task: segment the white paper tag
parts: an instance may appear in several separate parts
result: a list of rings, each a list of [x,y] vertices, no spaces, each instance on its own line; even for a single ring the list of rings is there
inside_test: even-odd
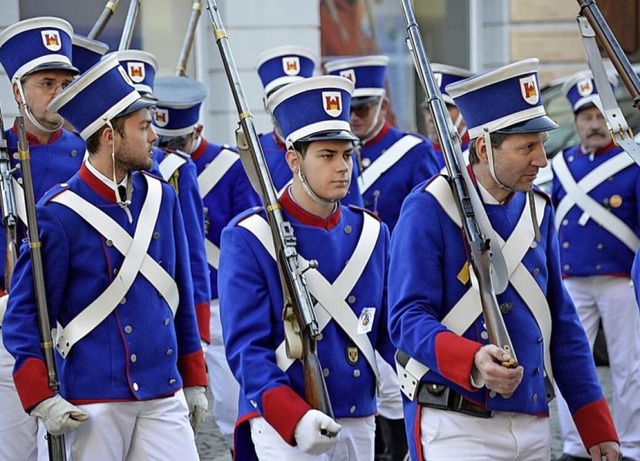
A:
[[[362,309],[362,310],[358,320],[357,334],[365,334],[371,331],[373,324],[375,315],[376,307],[366,307]]]

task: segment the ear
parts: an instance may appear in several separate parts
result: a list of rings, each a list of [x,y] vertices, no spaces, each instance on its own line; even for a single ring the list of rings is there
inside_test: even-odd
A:
[[[18,88],[18,84],[14,82],[12,85],[12,89],[15,101],[19,104],[26,103],[26,101],[22,101],[22,96]]]
[[[113,138],[114,138],[113,134],[113,130],[109,127],[107,126],[102,132],[100,136],[101,143],[103,143],[107,145],[111,145],[113,142]]]
[[[478,136],[475,141],[476,153],[481,163],[488,163],[488,160],[485,140],[483,136]]]
[[[299,161],[299,157],[296,153],[296,152],[291,149],[288,149],[285,155],[285,159],[290,168],[294,175],[295,176],[298,172],[300,168]]]

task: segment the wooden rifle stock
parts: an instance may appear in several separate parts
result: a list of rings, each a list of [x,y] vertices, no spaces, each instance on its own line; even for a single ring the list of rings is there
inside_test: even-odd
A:
[[[178,61],[175,72],[175,76],[186,76],[187,65],[189,58],[195,35],[195,31],[197,27],[202,9],[202,4],[201,0],[194,0],[187,29]]]
[[[285,304],[285,312],[292,310],[299,325],[303,351],[301,359],[304,371],[305,398],[310,405],[333,418],[333,413],[321,366],[317,356],[317,338],[320,332],[313,308],[313,304],[305,281],[304,272],[310,267],[304,268],[299,267],[295,238],[291,224],[284,219],[266,161],[243,90],[228,42],[228,39],[215,0],[206,0],[216,40],[239,116],[238,144],[243,160],[243,164],[252,183],[263,200],[276,252],[279,272],[282,281]],[[245,159],[248,154],[251,159]]]
[[[640,80],[632,67],[628,58],[622,49],[597,5],[595,0],[578,0],[581,9],[580,13],[587,19],[593,29],[600,44],[604,49],[625,85],[634,102],[636,108],[640,109]]]
[[[131,43],[140,5],[141,0],[131,0],[130,3],[129,8],[123,29],[120,42],[119,41],[118,51],[121,51],[129,49]]]
[[[10,284],[14,266],[17,259],[17,236],[16,232],[17,226],[17,212],[15,198],[15,192],[13,186],[12,171],[7,142],[5,135],[2,113],[0,108],[0,187],[2,214],[2,220],[5,232],[6,246],[4,284],[4,290],[7,294],[10,289]]]
[[[87,36],[88,38],[92,39],[97,40],[104,30],[104,29],[115,12],[120,0],[109,0],[106,4],[99,17]]]
[[[411,0],[401,0],[408,34],[408,44],[420,80],[426,93],[429,106],[439,138],[448,173],[451,179],[453,193],[461,219],[463,229],[470,256],[470,265],[478,281],[483,313],[490,342],[500,347],[511,356],[501,363],[505,367],[514,368],[518,365],[514,349],[499,308],[491,276],[491,263],[490,242],[483,234],[477,222],[475,213],[461,169],[465,167],[462,157],[460,137],[454,127],[431,69],[422,41],[411,5]]]
[[[30,162],[30,153],[24,125],[24,119],[21,115],[16,118],[18,133],[18,148],[24,191],[28,230],[28,239],[31,258],[35,294],[42,351],[48,375],[49,386],[57,394],[59,390],[59,383],[56,369],[46,295],[40,242]],[[66,461],[65,439],[63,435],[55,435],[47,434],[50,461]]]

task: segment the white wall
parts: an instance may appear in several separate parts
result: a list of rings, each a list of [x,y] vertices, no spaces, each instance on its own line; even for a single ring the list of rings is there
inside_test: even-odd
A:
[[[17,106],[13,97],[9,80],[1,65],[0,66],[0,104],[4,121],[5,129],[9,127],[13,122],[13,118],[17,115],[18,111]],[[19,20],[19,15],[18,0],[0,0],[0,31]]]

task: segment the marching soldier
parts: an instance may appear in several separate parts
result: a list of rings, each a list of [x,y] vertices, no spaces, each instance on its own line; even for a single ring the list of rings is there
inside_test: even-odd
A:
[[[0,61],[12,83],[13,95],[25,120],[25,127],[31,154],[31,166],[34,178],[34,193],[36,201],[51,187],[70,178],[80,167],[85,150],[85,143],[80,136],[63,128],[63,118],[47,107],[53,98],[72,82],[79,70],[72,64],[72,43],[73,29],[67,21],[51,17],[40,17],[22,21],[7,28],[0,35]],[[25,413],[18,398],[12,376],[15,361],[6,351],[4,345],[0,345],[0,412],[3,416],[0,422],[0,459],[17,460],[47,459],[47,445],[43,435],[39,437],[36,451],[36,440],[38,429],[36,420]],[[13,168],[19,164],[16,156],[18,139],[17,129],[15,125],[6,131],[5,135]],[[14,181],[15,200],[24,202],[22,188]],[[8,297],[4,296],[0,301],[0,325]],[[16,243],[20,242],[25,235],[25,227],[20,223]],[[5,258],[0,258],[0,265],[3,274],[11,268],[5,266]],[[0,228],[1,241],[6,243],[5,228]],[[23,213],[20,217],[22,223],[26,223],[26,217]],[[21,175],[17,170],[14,175],[17,179]],[[2,286],[5,292],[9,290],[9,286]]]
[[[406,200],[392,239],[389,285],[390,335],[400,352],[398,360],[407,373],[398,373],[405,390],[404,405],[412,459],[437,461],[455,459],[550,460],[551,448],[548,401],[552,396],[550,381],[554,380],[567,399],[584,444],[594,461],[618,461],[620,453],[617,434],[597,377],[587,338],[561,279],[557,237],[554,228],[553,211],[547,196],[532,188],[537,172],[547,164],[544,146],[548,131],[557,127],[544,111],[537,81],[537,59],[528,59],[452,84],[446,88],[466,120],[471,138],[469,175],[482,206],[474,209],[476,216],[483,212],[490,223],[487,229],[502,245],[510,280],[505,291],[496,296],[520,366],[508,369],[500,363],[514,357],[490,343],[476,280],[470,269],[465,237],[461,235],[461,219],[449,180],[439,175],[414,190]]]
[[[467,128],[461,113],[458,109],[450,95],[446,91],[446,86],[474,75],[471,71],[457,67],[438,63],[432,63],[431,68],[441,93],[450,117],[453,122],[461,141],[461,147],[463,152],[468,149],[469,141],[469,136]],[[438,159],[441,170],[445,168],[445,164],[436,129],[433,119],[426,101],[421,106],[423,112],[427,137],[431,140]]]
[[[414,186],[440,171],[439,164],[430,141],[417,134],[404,132],[392,126],[386,119],[389,103],[384,86],[388,57],[384,56],[363,56],[329,61],[325,65],[328,74],[346,77],[354,82],[355,88],[350,110],[350,122],[353,132],[358,136],[360,143],[356,153],[360,170],[359,183],[365,207],[378,215],[393,232],[403,200]]]
[[[281,46],[266,51],[258,56],[256,65],[258,75],[264,88],[264,102],[276,90],[289,83],[313,76],[318,59],[312,51],[304,47],[296,46]],[[291,184],[291,171],[285,160],[286,148],[284,139],[275,119],[271,113],[274,128],[272,132],[260,134],[259,139],[265,155],[271,176],[277,191],[281,192]],[[358,170],[355,166],[352,171],[352,178],[348,193],[341,202],[346,205],[351,204],[362,207],[363,203],[357,180]],[[265,110],[269,111],[265,102]]]
[[[236,458],[245,460],[253,451],[261,460],[373,460],[377,370],[375,348],[390,363],[393,359],[393,349],[386,330],[386,286],[388,229],[365,209],[339,204],[349,188],[356,136],[351,133],[348,121],[348,108],[353,85],[347,79],[323,76],[292,83],[273,93],[266,102],[276,119],[287,145],[286,160],[293,174],[293,182],[278,199],[285,219],[292,225],[303,267],[314,259],[305,274],[311,296],[317,300],[315,311],[322,337],[316,344],[336,422],[304,401],[305,389],[301,361],[288,358],[285,345],[285,331],[292,327],[290,319],[283,321],[283,291],[273,249],[273,240],[262,209],[253,209],[234,219],[222,233],[219,288],[223,335],[229,364],[240,385],[240,406],[235,438]]]
[[[225,356],[220,318],[217,281],[220,252],[220,241],[222,229],[240,212],[260,204],[260,199],[253,190],[244,171],[237,153],[224,146],[211,143],[202,136],[203,125],[198,124],[201,105],[208,93],[206,86],[200,82],[186,77],[164,77],[156,79],[154,93],[159,100],[152,118],[158,137],[157,145],[166,152],[186,152],[196,165],[200,195],[204,204],[207,224],[205,245],[212,293],[211,301],[210,342],[205,350],[205,354],[213,398],[213,416],[228,447],[233,449],[233,431],[237,415],[237,406],[239,390],[238,384],[231,372]]]
[[[153,147],[154,164],[151,171],[164,179],[174,186],[178,194],[189,245],[189,256],[194,287],[193,292],[200,334],[203,345],[208,344],[210,337],[209,327],[210,321],[210,312],[209,303],[211,292],[204,242],[205,237],[204,218],[204,207],[199,193],[196,166],[187,154],[178,151],[166,152],[161,149]],[[150,53],[139,50],[124,50],[117,53],[120,64],[126,71],[138,92],[144,97],[157,101],[154,91],[155,76],[157,68],[157,59]]]
[[[195,315],[187,245],[179,202],[171,186],[144,171],[152,165],[151,149],[156,137],[151,126],[150,106],[155,102],[140,97],[113,54],[104,58],[53,100],[48,110],[57,111],[74,125],[87,144],[88,156],[75,176],[47,192],[36,207],[42,247],[43,274],[50,318],[58,330],[54,345],[61,392],[55,395],[49,386],[39,338],[31,257],[27,245],[23,245],[14,273],[14,282],[3,326],[3,337],[7,348],[16,360],[14,377],[24,410],[41,419],[50,434],[67,433],[72,459],[169,459],[198,460],[193,430],[206,410],[206,375]]]
[[[614,419],[621,438],[621,449],[628,459],[640,459],[640,374],[640,316],[630,280],[630,273],[634,256],[640,245],[640,169],[633,159],[612,141],[602,110],[602,104],[590,72],[581,72],[568,79],[563,89],[574,111],[576,129],[580,137],[580,145],[570,147],[554,156],[552,163],[554,175],[552,197],[556,210],[556,228],[559,235],[561,268],[566,288],[574,302],[592,349],[601,319],[606,341],[612,378],[612,404]],[[564,402],[559,399],[559,416],[564,439],[563,460],[589,459],[587,454]]]

